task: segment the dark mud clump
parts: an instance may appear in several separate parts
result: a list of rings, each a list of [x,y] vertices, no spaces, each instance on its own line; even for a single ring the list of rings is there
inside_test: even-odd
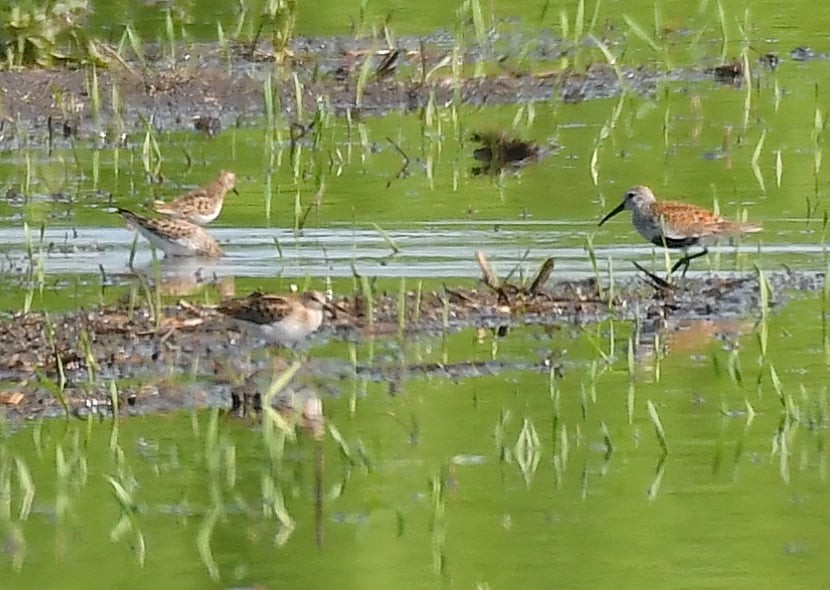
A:
[[[479,131],[472,134],[471,140],[481,145],[473,151],[473,158],[482,164],[472,169],[474,175],[488,174],[495,175],[500,173],[504,170],[517,170],[548,155],[556,146],[545,148],[528,141],[500,132]]]

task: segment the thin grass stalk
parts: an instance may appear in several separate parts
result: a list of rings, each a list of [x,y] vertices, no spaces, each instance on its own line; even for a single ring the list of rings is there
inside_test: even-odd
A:
[[[293,213],[293,229],[296,235],[300,230],[300,225],[303,215],[303,208],[302,206],[300,190],[298,189],[295,193]]]
[[[375,54],[375,48],[373,48],[366,56],[359,72],[356,87],[355,105],[359,110],[362,105],[363,96],[370,77],[373,70],[373,61],[370,56]]]
[[[585,337],[595,352],[599,354],[605,363],[610,364],[611,360],[594,337],[591,334],[586,327],[582,326],[581,329],[582,333]]]
[[[30,470],[25,460],[21,457],[15,457],[14,461],[15,465],[15,473],[18,483],[18,488],[21,498],[17,518],[18,522],[25,522],[29,517],[35,496],[36,492],[36,486]]]
[[[661,336],[658,330],[654,335],[653,343],[654,355],[654,382],[659,383],[662,375],[663,345]]]
[[[292,75],[294,90],[295,94],[296,116],[297,120],[301,121],[305,118],[303,104],[303,86],[296,72],[295,71]]]
[[[92,68],[92,78],[90,95],[92,106],[93,121],[96,129],[100,128],[101,118],[101,107],[102,103],[100,93],[99,83],[96,66],[93,63]]]
[[[728,53],[728,49],[729,37],[725,11],[723,5],[720,0],[717,0],[717,6],[718,18],[720,26],[721,36],[721,50],[720,59],[722,63],[727,61]]]
[[[366,275],[360,275],[360,282],[361,294],[364,300],[367,320],[370,329],[374,327],[374,303],[371,283]]]
[[[175,30],[171,8],[168,6],[165,13],[165,32],[168,43],[171,63],[175,63],[176,59],[175,36]]]
[[[55,335],[54,326],[48,313],[45,316],[45,321],[44,328],[54,361],[58,376],[58,382],[52,382],[53,387],[51,389],[53,396],[57,399],[64,411],[65,418],[68,420],[70,415],[70,410],[68,402],[65,396],[65,391],[67,380],[62,357],[58,349]]]
[[[397,307],[397,314],[399,335],[403,335],[406,329],[406,301],[407,297],[406,286],[406,277],[401,277],[398,294]]]
[[[136,58],[140,63],[143,69],[147,68],[143,49],[144,47],[144,43],[130,24],[125,27],[125,35]],[[119,56],[120,54],[123,43],[119,45]]]
[[[647,400],[647,408],[650,419],[654,427],[658,442],[664,454],[668,454],[669,450],[666,437],[665,430],[656,407],[651,400]]]
[[[415,295],[415,299],[413,309],[413,320],[416,324],[420,321],[421,313],[421,305],[423,289],[423,280],[419,280],[417,284]]]
[[[733,346],[730,352],[727,367],[727,371],[731,379],[739,386],[743,386],[743,374],[740,359],[738,346]]]
[[[752,108],[752,98],[754,90],[752,85],[750,61],[749,60],[748,48],[744,47],[741,57],[741,65],[745,81],[745,93],[743,115],[743,130],[746,131],[749,127]]]
[[[659,56],[663,59],[665,70],[671,70],[671,64],[667,49],[664,47],[660,47],[652,37],[635,21],[627,15],[623,14],[623,18],[632,33],[638,38],[645,43]]]
[[[217,20],[217,43],[220,50],[220,54],[224,59],[226,63],[227,73],[230,74],[232,70],[232,61],[229,41],[225,33],[221,22]]]
[[[33,174],[33,165],[30,152],[27,148],[24,152],[25,174],[23,188],[24,195],[28,197],[31,193],[31,189]]]
[[[830,365],[830,326],[828,326],[828,314],[830,314],[830,265],[826,270],[823,285],[821,303],[822,327],[822,335],[823,347],[825,358],[825,363]]]
[[[378,232],[388,247],[389,247],[393,254],[397,254],[400,252],[400,248],[397,244],[386,231],[381,228],[379,224],[373,222],[372,225],[374,229]]]
[[[217,504],[206,514],[198,530],[196,542],[197,548],[201,559],[213,581],[218,583],[220,579],[219,567],[213,556],[211,545],[211,541],[215,527],[224,510],[221,505]]]
[[[763,149],[767,132],[766,129],[763,129],[758,141],[755,146],[751,160],[751,164],[753,168],[758,168],[760,159]]]
[[[586,248],[594,275],[598,292],[600,295],[602,291],[601,282],[601,277],[597,261],[596,253],[593,242],[593,236],[589,234],[586,237]]]
[[[653,35],[654,39],[660,39],[664,34],[663,20],[659,2],[655,1],[653,5],[653,25]]]
[[[24,231],[24,242],[28,264],[26,274],[26,294],[24,298],[23,314],[28,315],[31,310],[32,303],[34,295],[34,280],[35,266],[33,248],[31,233],[28,223],[24,221],[23,227]]]
[[[778,149],[775,153],[776,156],[775,161],[776,183],[777,188],[781,189],[781,185],[783,174],[783,167],[782,150]]]
[[[273,82],[272,74],[269,72],[263,81],[263,94],[264,108],[266,120],[266,129],[273,129],[275,125],[275,116]]]
[[[575,46],[579,46],[581,41],[585,26],[585,4],[584,0],[578,0],[574,20],[573,42]]]
[[[613,309],[615,297],[615,276],[613,264],[613,259],[609,256],[607,264],[608,286],[606,292],[606,296],[607,302],[609,309]]]

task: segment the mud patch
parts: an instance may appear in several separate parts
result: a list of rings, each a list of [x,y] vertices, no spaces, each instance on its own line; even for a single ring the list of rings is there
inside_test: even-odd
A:
[[[209,406],[231,407],[234,387],[266,388],[269,380],[297,358],[305,358],[296,385],[312,379],[336,396],[339,382],[355,378],[388,383],[391,394],[400,390],[405,380],[436,376],[457,379],[512,370],[567,371],[544,345],[535,357],[484,362],[461,362],[454,365],[381,363],[371,366],[354,366],[343,359],[316,357],[313,344],[322,340],[362,341],[367,338],[382,338],[392,348],[421,337],[473,328],[500,338],[510,337],[511,330],[524,325],[536,325],[555,330],[613,318],[637,322],[643,346],[651,345],[655,332],[664,332],[668,341],[673,331],[705,330],[715,335],[724,321],[751,317],[761,304],[758,276],[690,278],[673,292],[657,291],[639,278],[615,286],[614,290],[598,289],[595,280],[558,282],[533,294],[517,288],[501,294],[486,286],[476,290],[446,288],[439,292],[405,294],[405,310],[398,312],[399,293],[378,295],[370,306],[360,295],[336,298],[338,309],[303,350],[267,350],[262,342],[241,332],[212,306],[195,305],[185,302],[164,308],[157,318],[147,308],[131,309],[124,305],[51,316],[35,313],[0,318],[0,398],[10,415],[18,417],[72,413],[85,416],[95,399],[95,412],[110,408],[114,399],[126,414]],[[824,273],[780,273],[766,276],[774,296],[771,306],[779,305],[787,293],[822,289]]]
[[[305,125],[296,119],[298,94],[293,83],[294,75],[301,84],[299,96],[304,112],[314,113],[321,100],[341,115],[349,111],[355,117],[421,109],[431,101],[444,105],[459,98],[463,104],[483,105],[554,100],[576,102],[620,94],[624,82],[627,91],[650,94],[668,75],[642,67],[621,69],[621,77],[610,67],[595,63],[580,69],[558,67],[559,59],[574,50],[555,39],[509,39],[502,54],[472,46],[460,57],[466,64],[487,63],[495,65],[484,75],[453,77],[446,61],[453,51],[453,39],[440,34],[424,37],[397,38],[398,48],[378,51],[367,42],[344,38],[301,38],[293,40],[291,61],[277,69],[264,44],[252,52],[249,46],[231,45],[226,52],[216,44],[195,44],[178,49],[176,63],[148,45],[143,62],[126,60],[96,72],[99,108],[90,94],[92,69],[0,71],[2,115],[0,122],[0,149],[13,149],[23,144],[60,142],[75,138],[87,139],[102,147],[128,142],[128,134],[145,131],[147,121],[159,130],[191,130],[213,136],[229,127],[253,125],[264,116],[264,79],[274,75],[275,101],[289,122]],[[525,56],[534,67],[510,66],[510,52]],[[358,82],[363,64],[368,62],[372,74],[358,93]],[[671,73],[671,78],[705,79],[701,72],[690,71],[685,74]]]

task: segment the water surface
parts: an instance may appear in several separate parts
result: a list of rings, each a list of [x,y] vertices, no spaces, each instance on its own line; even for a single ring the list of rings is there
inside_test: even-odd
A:
[[[769,311],[683,322],[669,314],[665,328],[637,336],[635,322],[525,326],[500,337],[476,328],[348,342],[333,336],[312,341],[306,362],[339,368],[309,380],[323,400],[328,429],[320,442],[306,432],[265,434],[261,417],[243,421],[197,403],[208,384],[189,374],[176,374],[191,410],[120,419],[44,420],[4,425],[0,451],[0,574],[8,587],[150,587],[177,583],[191,587],[471,587],[816,588],[825,581],[826,428],[828,343],[825,293],[779,293]],[[0,166],[9,194],[0,201],[0,303],[18,312],[31,285],[35,311],[89,307],[124,296],[133,241],[113,207],[135,208],[207,182],[223,167],[238,172],[240,186],[211,230],[228,254],[218,261],[154,261],[146,242],[138,242],[133,267],[153,280],[198,279],[188,294],[171,289],[166,300],[217,301],[218,293],[201,288],[203,278],[232,278],[237,295],[257,287],[284,292],[290,283],[352,294],[360,276],[378,278],[378,288],[473,285],[480,273],[474,252],[485,252],[502,277],[532,277],[544,258],[555,258],[554,280],[633,276],[633,260],[662,272],[666,259],[636,234],[626,213],[599,229],[595,224],[634,184],[649,184],[660,197],[681,200],[761,223],[765,230],[693,262],[691,275],[741,276],[783,269],[825,271],[827,166],[823,163],[827,61],[796,62],[786,55],[795,46],[827,47],[827,14],[804,2],[751,4],[724,2],[728,58],[739,54],[742,26],[758,52],[778,51],[784,59],[776,72],[756,68],[750,87],[719,84],[704,74],[724,53],[716,3],[606,3],[598,15],[626,62],[673,72],[652,92],[633,91],[609,99],[477,107],[439,103],[430,118],[421,112],[347,121],[327,112],[316,145],[310,137],[291,152],[286,137],[291,115],[269,128],[260,119],[211,137],[155,130],[163,181],[153,182],[143,163],[145,132],[134,133],[120,149],[65,142],[50,153],[34,143],[4,157]],[[479,129],[505,130],[551,148],[551,155],[512,174],[475,176],[470,134]],[[503,35],[535,39],[559,33],[559,5],[496,3],[494,21]],[[390,13],[399,35],[455,30],[456,5],[412,6],[371,2],[368,23]],[[148,40],[158,40],[164,6],[117,2],[96,7],[92,24],[119,37],[123,22],[134,22]],[[218,19],[230,31],[239,5],[208,11],[196,2],[177,7],[189,40],[212,40]],[[302,14],[298,33],[352,35],[347,23],[360,7],[341,3]],[[503,360],[505,369],[472,374],[413,371],[402,381],[376,378],[398,367],[439,366]],[[627,30],[622,10],[651,32],[658,14],[672,65]],[[293,359],[292,351],[260,351],[264,355]],[[0,384],[5,394],[23,386],[12,381]],[[589,48],[582,65],[603,57]],[[565,6],[571,20],[578,3]]]

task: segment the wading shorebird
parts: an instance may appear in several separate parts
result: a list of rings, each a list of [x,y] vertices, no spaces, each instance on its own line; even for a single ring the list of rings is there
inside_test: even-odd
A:
[[[243,328],[259,334],[272,343],[286,345],[297,344],[319,328],[322,323],[325,309],[328,305],[323,294],[316,291],[310,291],[298,296],[294,295],[283,296],[254,293],[246,297],[230,299],[221,303],[218,307],[219,312],[233,319]]]
[[[160,219],[146,217],[126,209],[118,208],[118,213],[133,227],[153,245],[164,252],[166,256],[177,257],[189,256],[220,257],[224,254],[214,238],[199,226],[184,220],[164,218]]]
[[[209,184],[189,192],[169,202],[159,201],[154,201],[153,208],[156,212],[175,218],[184,220],[201,225],[209,224],[218,217],[222,209],[225,196],[228,191],[232,191],[237,195],[236,184],[236,175],[233,171],[222,170],[217,178]]]
[[[608,220],[622,211],[627,210],[632,211],[632,222],[636,230],[645,238],[656,246],[673,249],[682,249],[685,255],[672,266],[670,275],[682,267],[684,277],[691,260],[708,254],[707,247],[722,239],[760,231],[761,227],[755,224],[732,222],[724,219],[705,209],[686,203],[663,201],[657,201],[651,190],[646,186],[635,186],[628,190],[623,201],[615,208],[602,218],[598,225],[602,225]],[[703,250],[694,254],[689,254],[688,248],[699,245]]]

